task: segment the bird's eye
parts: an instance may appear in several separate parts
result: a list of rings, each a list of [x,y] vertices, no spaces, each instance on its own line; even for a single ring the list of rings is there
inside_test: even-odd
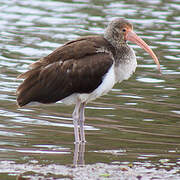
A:
[[[122,32],[126,32],[126,29],[122,29]]]

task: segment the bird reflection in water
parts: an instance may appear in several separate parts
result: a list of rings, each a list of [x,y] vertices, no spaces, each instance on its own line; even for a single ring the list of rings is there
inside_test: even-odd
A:
[[[74,166],[75,167],[80,166],[84,166],[85,164],[84,158],[85,148],[85,143],[75,143],[74,150],[73,167]]]

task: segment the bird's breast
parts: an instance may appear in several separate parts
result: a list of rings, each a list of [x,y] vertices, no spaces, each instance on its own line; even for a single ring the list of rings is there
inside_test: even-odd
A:
[[[120,82],[124,80],[126,80],[131,77],[131,75],[135,72],[137,65],[136,57],[134,52],[133,49],[130,49],[129,53],[123,56],[123,58],[121,55],[121,59],[117,59],[116,61],[115,68],[115,72],[116,82]]]

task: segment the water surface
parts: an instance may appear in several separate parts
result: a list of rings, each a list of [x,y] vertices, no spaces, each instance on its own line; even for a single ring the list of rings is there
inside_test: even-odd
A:
[[[16,175],[25,171],[24,166],[36,165],[45,167],[63,165],[67,167],[73,164],[73,157],[75,151],[73,133],[73,127],[71,115],[74,107],[57,103],[53,105],[42,105],[20,108],[16,106],[15,90],[22,81],[15,78],[28,69],[28,65],[51,52],[57,47],[68,41],[85,35],[96,34],[102,34],[109,21],[116,17],[126,17],[134,24],[134,31],[147,42],[158,56],[162,69],[162,76],[156,71],[156,66],[150,56],[136,45],[130,44],[135,50],[138,61],[138,67],[135,74],[128,80],[116,85],[110,93],[88,104],[86,108],[86,137],[88,142],[85,148],[84,158],[85,164],[105,163],[130,164],[134,166],[140,165],[151,168],[155,167],[174,171],[174,178],[180,171],[180,97],[180,57],[179,53],[180,45],[180,3],[175,0],[145,2],[140,0],[136,1],[118,1],[112,0],[92,1],[70,0],[66,1],[50,0],[38,0],[24,1],[0,0],[0,115],[0,175],[6,179],[14,179]],[[55,177],[56,172],[52,170],[50,177]],[[38,172],[45,178],[42,169]],[[28,175],[35,178],[34,174]]]

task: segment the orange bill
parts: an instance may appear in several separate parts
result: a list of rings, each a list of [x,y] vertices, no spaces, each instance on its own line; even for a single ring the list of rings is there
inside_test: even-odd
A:
[[[129,30],[126,35],[126,40],[128,40],[135,43],[145,50],[153,59],[154,61],[157,65],[158,70],[161,72],[160,65],[160,64],[157,57],[152,50],[141,38],[136,35],[136,33],[135,33],[131,30]]]

